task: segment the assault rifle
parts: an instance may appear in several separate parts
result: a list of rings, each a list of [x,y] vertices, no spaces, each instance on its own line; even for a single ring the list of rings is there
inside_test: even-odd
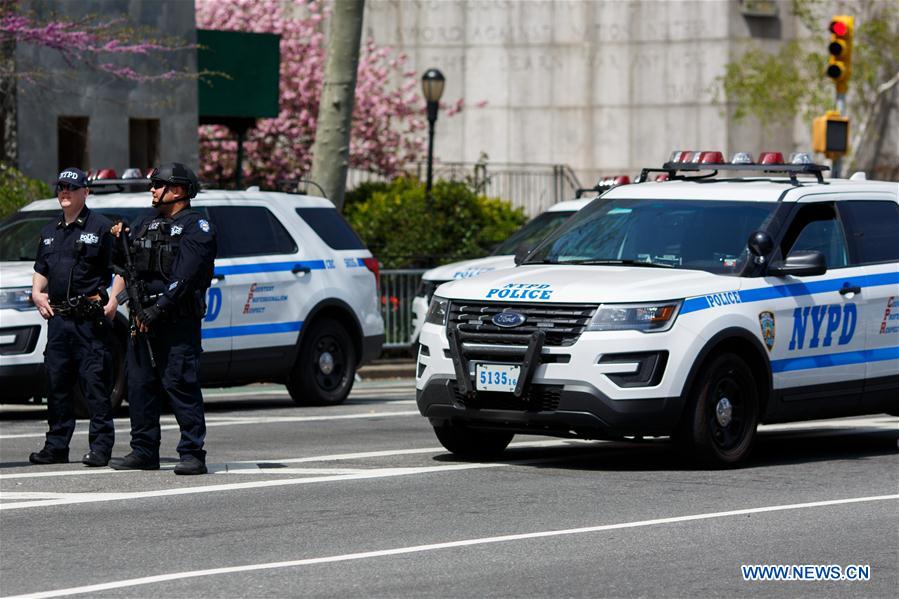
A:
[[[129,317],[129,326],[132,343],[135,343],[139,334],[143,337],[146,344],[150,361],[152,368],[157,366],[148,335],[141,333],[135,318],[142,308],[147,295],[144,282],[139,279],[132,258],[130,244],[126,227],[124,222],[120,221],[122,227],[120,233],[125,261],[125,268],[116,268],[117,273],[124,278],[125,288],[116,298],[120,305],[128,305]]]

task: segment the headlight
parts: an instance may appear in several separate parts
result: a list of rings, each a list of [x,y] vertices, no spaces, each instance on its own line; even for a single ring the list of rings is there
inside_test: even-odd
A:
[[[15,309],[21,311],[37,308],[31,301],[31,287],[23,287],[21,288],[8,288],[0,290],[0,309]]]
[[[446,321],[449,303],[447,299],[435,296],[430,303],[425,322],[428,323],[440,325],[444,325]]]
[[[645,304],[605,304],[600,306],[587,328],[588,331],[630,330],[638,330],[644,332],[658,332],[665,331],[671,328],[679,311],[682,300],[659,303]]]

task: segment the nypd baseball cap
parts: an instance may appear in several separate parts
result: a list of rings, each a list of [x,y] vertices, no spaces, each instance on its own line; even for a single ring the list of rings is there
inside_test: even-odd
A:
[[[77,187],[87,187],[87,177],[83,171],[74,167],[69,167],[58,174],[57,185],[64,183]]]

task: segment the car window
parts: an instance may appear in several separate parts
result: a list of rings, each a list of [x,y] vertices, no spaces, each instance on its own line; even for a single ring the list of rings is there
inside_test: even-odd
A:
[[[319,236],[331,248],[337,250],[350,250],[365,249],[365,245],[337,211],[332,208],[297,208],[296,212]]]
[[[46,224],[58,218],[61,210],[42,210],[40,211],[21,211],[14,214],[0,224],[0,261],[32,261],[36,259],[40,230]],[[152,208],[92,208],[97,212],[102,214],[113,221],[123,220],[127,223],[131,223],[139,216],[152,212]]]
[[[217,206],[208,208],[210,219],[217,228],[218,258],[227,258],[264,255],[292,254],[297,252],[297,244],[274,214],[263,206]]]
[[[781,251],[784,258],[797,251],[819,251],[825,256],[827,268],[840,268],[848,265],[848,250],[842,227],[837,217],[834,205],[828,202],[803,205],[794,218],[781,244]]]
[[[530,221],[507,239],[499,244],[493,251],[492,255],[513,255],[520,246],[532,247],[554,231],[576,211],[571,211],[558,211],[544,212]]]
[[[662,267],[703,270],[721,274],[740,275],[748,257],[746,240],[752,231],[762,228],[778,205],[768,202],[755,202],[661,199],[606,198],[595,201],[577,213],[546,239],[528,258],[527,262],[582,264],[625,264],[633,266]]]
[[[847,201],[838,203],[839,212],[844,223],[855,263],[866,264],[899,261],[899,204],[891,201]]]

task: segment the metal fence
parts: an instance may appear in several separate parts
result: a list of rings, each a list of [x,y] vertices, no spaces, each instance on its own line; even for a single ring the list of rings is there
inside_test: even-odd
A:
[[[395,349],[409,347],[412,342],[413,324],[412,302],[425,269],[393,269],[380,271],[380,296],[381,308],[385,329],[384,349]]]
[[[573,170],[566,165],[523,163],[495,163],[483,162],[471,163],[460,162],[456,163],[434,163],[434,179],[460,180],[467,181],[480,193],[510,201],[514,207],[522,207],[529,217],[536,216],[557,202],[574,198],[581,185]],[[388,181],[389,177],[367,171],[349,169],[346,188],[352,189],[365,181]],[[423,181],[426,171],[426,163],[416,163],[407,167],[405,171]]]

